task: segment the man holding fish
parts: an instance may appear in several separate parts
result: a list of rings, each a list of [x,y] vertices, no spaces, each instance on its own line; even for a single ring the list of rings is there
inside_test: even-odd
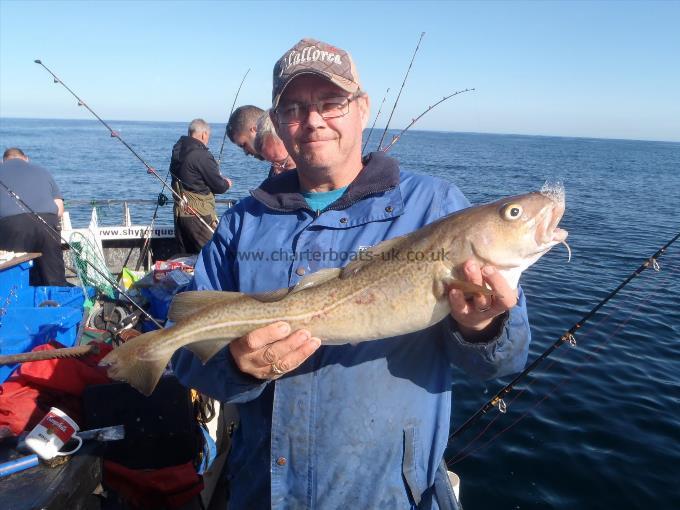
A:
[[[268,179],[223,216],[213,239],[202,251],[195,269],[194,290],[177,295],[169,316],[177,325],[139,337],[103,360],[112,376],[129,382],[145,393],[151,392],[171,353],[183,345],[172,366],[182,382],[223,402],[238,404],[240,419],[229,457],[230,509],[291,508],[346,509],[457,508],[443,461],[449,430],[454,363],[476,377],[491,378],[521,370],[526,361],[530,334],[523,293],[516,283],[522,271],[567,235],[556,226],[564,210],[563,192],[529,194],[444,217],[470,205],[455,184],[400,170],[396,161],[378,152],[361,159],[362,132],[369,118],[369,97],[361,90],[355,65],[347,52],[319,41],[304,38],[283,56],[274,67],[272,121],[298,169]]]

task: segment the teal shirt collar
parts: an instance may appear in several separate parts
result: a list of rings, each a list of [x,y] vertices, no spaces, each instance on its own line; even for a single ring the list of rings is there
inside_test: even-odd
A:
[[[318,212],[323,210],[342,196],[348,186],[325,192],[314,192],[302,191],[301,194],[306,201],[310,209]]]

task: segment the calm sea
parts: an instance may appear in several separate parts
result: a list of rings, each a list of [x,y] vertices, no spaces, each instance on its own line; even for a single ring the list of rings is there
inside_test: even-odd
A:
[[[680,509],[680,240],[660,260],[661,272],[644,271],[577,333],[577,347],[562,346],[506,399],[509,405],[507,415],[492,410],[470,430],[450,444],[448,455],[462,480],[461,498],[466,509]],[[456,183],[474,204],[539,188],[547,180],[561,180],[567,189],[567,210],[561,225],[568,230],[573,257],[569,264],[565,248],[557,247],[523,275],[534,339],[529,359],[534,359],[680,230],[680,143],[412,131],[406,134],[390,153],[407,169],[442,177]],[[19,146],[35,161],[51,170],[67,199],[96,200],[119,198],[154,199],[162,189],[158,181],[146,174],[145,168],[96,121],[0,119],[0,147]],[[174,141],[186,131],[185,123],[111,121],[111,126],[164,176]],[[228,197],[242,198],[266,176],[268,166],[245,156],[227,141],[221,169],[236,183]],[[509,380],[470,381],[462,372],[454,390],[453,426],[459,425]],[[99,214],[105,224],[121,221],[118,207],[101,207]],[[133,209],[133,221],[148,224],[154,209],[148,206]],[[214,155],[219,152],[224,125],[215,127],[210,145]],[[171,224],[171,206],[160,207],[159,224]],[[76,223],[85,223],[90,211],[71,209]]]

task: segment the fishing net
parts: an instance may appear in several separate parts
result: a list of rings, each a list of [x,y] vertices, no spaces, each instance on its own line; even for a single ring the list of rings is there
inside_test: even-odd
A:
[[[105,261],[102,244],[98,229],[98,221],[96,209],[93,209],[90,224],[85,233],[75,232],[70,236],[71,253],[72,261],[78,277],[82,285],[95,287],[99,293],[107,296],[113,299],[117,296],[111,283],[116,281],[115,277],[109,271]]]
[[[111,298],[115,298],[115,292],[110,282],[115,280],[115,278],[108,269],[101,253],[97,246],[87,237],[79,232],[75,232],[70,236],[71,254],[72,262],[82,286],[91,286],[96,288],[98,292]]]

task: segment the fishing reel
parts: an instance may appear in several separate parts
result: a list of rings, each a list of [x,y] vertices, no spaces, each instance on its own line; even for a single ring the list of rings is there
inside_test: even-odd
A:
[[[120,302],[109,298],[102,298],[96,302],[91,311],[87,323],[89,327],[110,332],[114,336],[123,330],[133,328],[139,320],[141,312],[131,310]]]

